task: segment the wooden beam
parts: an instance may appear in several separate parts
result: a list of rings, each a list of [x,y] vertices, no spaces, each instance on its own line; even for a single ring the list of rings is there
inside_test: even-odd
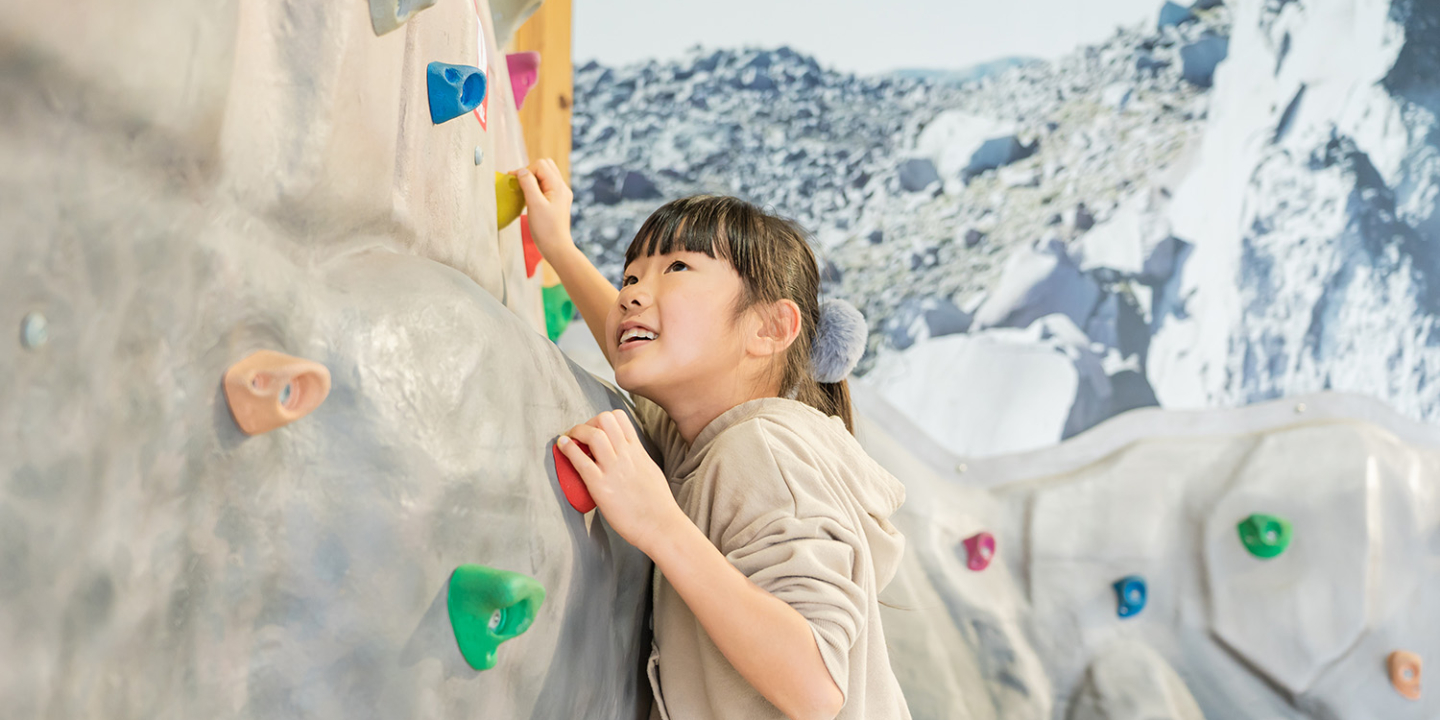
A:
[[[572,0],[545,0],[541,6],[516,32],[510,44],[510,52],[537,51],[541,56],[538,80],[519,112],[527,152],[531,160],[546,157],[552,158],[559,166],[566,181],[570,179],[571,111],[573,100],[572,38],[571,34]]]

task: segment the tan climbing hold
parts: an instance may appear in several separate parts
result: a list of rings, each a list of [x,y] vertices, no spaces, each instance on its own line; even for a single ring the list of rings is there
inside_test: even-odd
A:
[[[495,172],[495,191],[497,211],[497,228],[503,229],[518,218],[525,207],[525,198],[518,179],[513,175],[507,173]]]
[[[307,415],[322,403],[330,391],[331,378],[328,369],[319,363],[268,350],[259,350],[231,366],[225,374],[223,385],[230,411],[240,429],[248,435],[256,435],[281,427]]]
[[[1421,659],[1416,653],[1400,650],[1391,653],[1388,657],[1387,662],[1391,683],[1399,694],[1411,700],[1419,700],[1421,693]]]

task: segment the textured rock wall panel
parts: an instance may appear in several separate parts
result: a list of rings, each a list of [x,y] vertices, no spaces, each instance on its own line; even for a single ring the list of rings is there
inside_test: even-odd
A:
[[[955,457],[929,441],[871,388],[856,386],[858,437],[871,455],[907,483],[907,502],[894,521],[908,539],[906,563],[885,595],[883,614],[892,660],[916,718],[1194,718],[1198,709],[1206,718],[1432,718],[1440,711],[1440,696],[1430,691],[1413,701],[1397,693],[1386,672],[1386,657],[1396,649],[1431,655],[1440,644],[1440,623],[1430,604],[1440,591],[1440,435],[1366,398],[1326,394],[1229,410],[1191,411],[1140,410],[1120,416],[1053,448],[981,459]],[[1254,512],[1289,520],[1294,535],[1283,553],[1265,560],[1246,551],[1236,526]],[[1148,595],[1140,612],[1121,618],[1114,582],[1133,575],[1144,581]],[[982,571],[967,569],[965,538],[981,531],[996,537],[996,556]]]
[[[0,350],[0,576],[0,714],[16,718],[295,717],[637,717],[648,710],[641,659],[650,564],[598,519],[571,511],[555,486],[549,443],[561,430],[626,401],[566,360],[539,330],[539,288],[524,277],[517,228],[496,232],[492,174],[522,161],[503,61],[492,64],[488,130],[471,116],[433,126],[426,108],[424,69],[429,60],[474,64],[489,21],[485,3],[442,2],[386,36],[374,36],[364,2],[168,2],[144,0],[120,6],[90,1],[28,8],[0,20],[0,301],[8,330]],[[530,631],[501,646],[496,668],[476,673],[458,652],[446,611],[447,577],[468,562],[534,576],[549,593]],[[323,363],[332,375],[330,396],[312,414],[262,435],[246,436],[235,426],[220,385],[226,367],[262,348]],[[21,340],[21,317],[44,316],[48,332]]]

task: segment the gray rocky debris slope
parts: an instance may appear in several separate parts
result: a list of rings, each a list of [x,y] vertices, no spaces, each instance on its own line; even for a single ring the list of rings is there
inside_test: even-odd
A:
[[[1208,89],[1185,80],[1182,50],[1190,44],[1229,33],[1229,11],[1221,5],[1168,25],[1122,29],[1101,45],[1082,49],[1054,63],[1026,62],[978,81],[959,85],[902,77],[860,77],[834,72],[789,49],[696,50],[681,60],[612,68],[592,63],[577,69],[574,137],[575,235],[606,273],[618,276],[620,257],[641,221],[662,199],[621,192],[626,178],[639,174],[665,198],[706,191],[735,194],[797,219],[814,233],[825,270],[825,292],[848,298],[864,311],[872,329],[868,353],[856,372],[863,376],[884,357],[927,338],[1025,324],[1048,313],[1064,313],[1094,338],[1083,350],[1110,357],[1111,372],[1128,371],[1143,386],[1152,286],[1166,281],[1178,243],[1149,219],[1169,202],[1170,182],[1204,123]],[[1007,266],[1033,272],[1011,256],[1039,244],[1065,273],[1001,280]],[[1103,228],[1119,251],[1083,253],[1077,240]],[[1077,432],[1112,413],[1089,412],[1067,432]],[[1135,257],[1131,264],[1112,267],[1111,256]],[[1072,291],[1051,286],[1050,280],[1074,285]]]

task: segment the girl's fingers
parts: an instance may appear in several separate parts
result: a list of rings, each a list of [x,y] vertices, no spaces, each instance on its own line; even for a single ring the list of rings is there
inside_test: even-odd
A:
[[[563,435],[557,440],[556,445],[564,456],[570,461],[587,486],[591,478],[598,476],[600,472],[597,464],[573,441],[561,442],[568,439]]]
[[[553,198],[568,190],[557,164],[549,158],[543,158],[534,164],[537,176],[540,181],[540,187],[544,192],[547,198]]]
[[[607,435],[614,446],[618,447],[626,443],[626,439],[618,421],[612,412],[607,411],[595,417],[600,423],[603,430]]]
[[[638,442],[638,434],[629,418],[628,414],[621,410],[615,410],[613,413],[621,429],[624,439],[628,442],[633,443]]]
[[[607,433],[597,428],[584,424],[573,427],[564,434],[588,447],[597,464],[607,465],[615,459],[616,453]]]
[[[534,164],[535,168],[535,172],[540,181],[540,185],[547,195],[555,191],[557,187],[561,183],[558,171],[554,164],[542,160]]]
[[[528,205],[534,206],[545,199],[542,189],[539,185],[535,173],[527,168],[522,168],[511,173],[517,176],[519,183]]]

